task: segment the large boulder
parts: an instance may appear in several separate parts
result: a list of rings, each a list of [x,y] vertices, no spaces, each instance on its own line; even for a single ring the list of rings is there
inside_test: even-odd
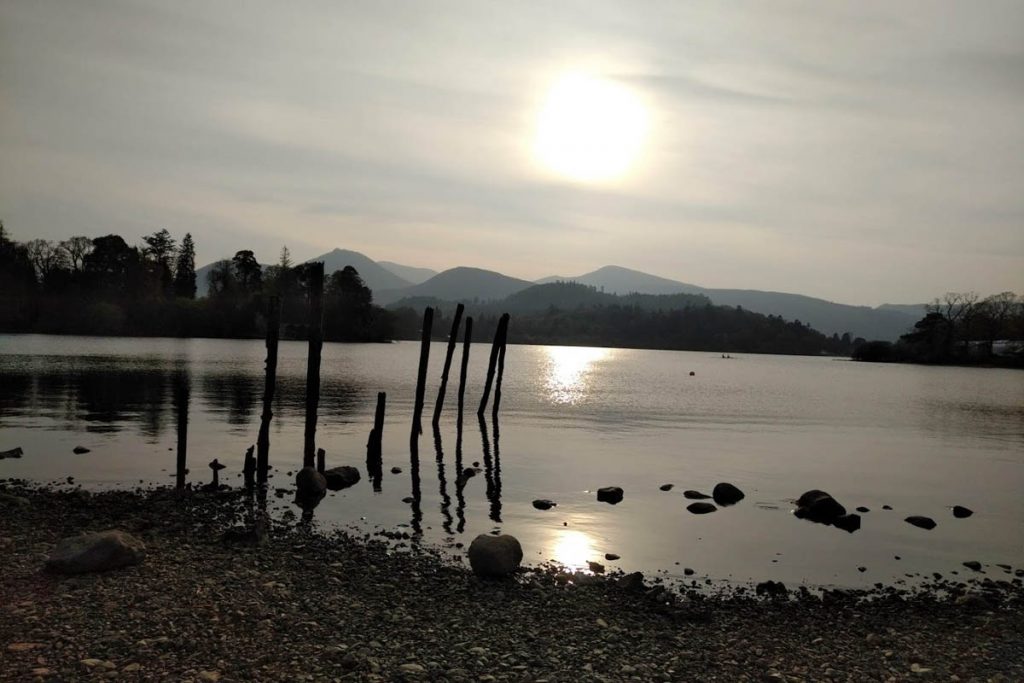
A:
[[[48,570],[64,574],[77,574],[91,572],[98,572],[141,563],[145,554],[145,546],[140,540],[123,531],[117,530],[109,530],[61,539],[45,563]]]
[[[733,505],[741,500],[745,497],[744,493],[737,487],[729,483],[722,482],[716,485],[712,492],[712,497],[718,505],[725,506]]]
[[[797,509],[795,513],[797,517],[824,524],[833,524],[840,518],[847,514],[846,509],[828,493],[820,490],[810,490],[801,495],[797,502]]]
[[[510,535],[501,535],[497,536],[482,534],[476,537],[469,546],[468,555],[471,568],[477,576],[485,578],[501,578],[509,576],[519,567],[523,557],[523,551],[518,539]]]
[[[313,467],[303,467],[296,475],[296,489],[295,504],[304,510],[313,510],[326,495],[327,485],[326,478]]]
[[[326,485],[329,490],[336,491],[348,488],[359,482],[361,478],[360,472],[357,468],[350,466],[341,466],[326,470],[323,474],[326,481]]]
[[[604,487],[597,490],[597,500],[600,502],[605,502],[611,504],[617,504],[623,500],[624,493],[622,488],[613,486],[611,487]]]

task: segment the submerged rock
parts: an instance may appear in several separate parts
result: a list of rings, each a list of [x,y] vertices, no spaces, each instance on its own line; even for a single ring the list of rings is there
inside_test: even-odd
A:
[[[756,594],[760,596],[762,595],[775,598],[778,597],[784,598],[788,595],[788,591],[784,583],[769,580],[757,584],[755,590]]]
[[[810,490],[801,495],[797,502],[797,509],[794,514],[799,518],[825,524],[832,524],[838,519],[847,514],[846,509],[827,492],[819,490]]]
[[[597,490],[597,500],[600,502],[606,502],[610,504],[617,504],[623,500],[624,494],[622,487],[604,487]]]
[[[710,499],[712,496],[703,493],[698,491],[692,490],[686,490],[683,494],[685,498],[693,500],[703,500]]]
[[[870,509],[864,506],[858,506],[856,509],[857,512],[862,513],[866,513],[870,511]]]
[[[79,445],[73,448],[73,454],[83,454],[91,452],[90,449]]]
[[[605,556],[606,561],[615,561],[621,558],[619,555],[614,553],[606,553]]]
[[[537,499],[532,502],[533,507],[539,510],[548,510],[557,505],[557,503],[547,499]]]
[[[523,551],[518,539],[510,535],[504,535],[494,536],[486,534],[480,534],[472,542],[468,550],[468,556],[472,570],[477,576],[485,578],[500,578],[508,576],[518,568],[523,558]]]
[[[722,506],[727,506],[735,504],[745,497],[744,493],[737,487],[729,483],[724,482],[716,485],[713,490],[712,496],[716,503]]]
[[[61,539],[46,562],[46,568],[57,573],[74,574],[105,571],[121,567],[138,564],[144,559],[145,545],[138,539],[123,531],[115,529]]]
[[[713,512],[717,510],[716,506],[710,503],[704,502],[694,502],[687,506],[687,510],[693,514],[705,514]]]
[[[402,472],[402,468],[397,466],[393,466],[390,470],[392,474],[401,474]]]
[[[976,561],[967,561],[963,562],[963,566],[973,570],[974,571],[979,572],[982,570],[982,566],[980,562]]]
[[[359,470],[351,466],[340,466],[326,470],[323,474],[328,489],[335,491],[346,489],[354,485],[360,481],[361,477]]]
[[[836,519],[833,523],[834,526],[850,533],[853,533],[861,528],[861,518],[859,514],[851,513]]]
[[[959,505],[954,505],[952,510],[954,517],[962,519],[970,517],[974,514],[973,510]]]
[[[911,516],[904,519],[906,522],[914,526],[927,530],[932,530],[937,526],[936,522],[930,518],[923,516]]]
[[[7,458],[18,459],[16,458],[21,458],[24,452],[21,447],[17,447],[6,451],[0,451],[0,460]]]
[[[659,487],[661,491],[670,491],[674,486],[674,484],[669,483],[665,483],[667,484],[664,484]]]

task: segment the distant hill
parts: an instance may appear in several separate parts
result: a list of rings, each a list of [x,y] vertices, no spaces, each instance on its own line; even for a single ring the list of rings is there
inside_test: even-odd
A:
[[[438,271],[431,269],[404,265],[388,261],[378,261],[377,263],[394,274],[414,285],[419,284],[438,274]]]
[[[886,310],[899,312],[914,317],[915,322],[924,317],[927,313],[927,308],[928,304],[923,303],[919,304],[892,304],[886,303],[877,307],[877,310]]]
[[[559,281],[569,281],[594,286],[606,293],[623,295],[631,293],[654,294],[703,293],[703,289],[697,286],[614,265],[609,265],[583,275],[572,277],[551,276],[537,281],[538,285]]]
[[[923,311],[912,305],[888,305],[877,308],[840,304],[808,296],[771,291],[705,288],[617,266],[607,266],[577,277],[559,277],[545,278],[541,281],[571,281],[595,286],[607,293],[626,293],[661,294],[678,293],[705,294],[717,305],[739,306],[747,310],[767,315],[781,316],[787,320],[799,320],[828,335],[849,333],[854,337],[863,337],[869,339],[895,340],[923,316]]]
[[[503,312],[516,313],[544,311],[553,308],[565,311],[603,306],[635,306],[645,310],[679,310],[692,306],[703,306],[711,303],[707,296],[683,293],[654,295],[642,294],[617,295],[599,291],[595,287],[573,282],[554,282],[533,286],[515,293],[494,306]]]
[[[399,276],[361,253],[337,248],[332,251],[310,259],[307,262],[323,261],[325,265],[325,276],[350,265],[356,269],[365,283],[375,294],[379,291],[401,289],[411,286],[412,282]]]
[[[470,302],[474,300],[481,301],[489,301],[503,299],[509,295],[532,286],[531,282],[511,277],[492,271],[467,267],[459,267],[444,271],[418,285],[397,289],[380,291],[374,290],[375,301],[383,305],[405,298],[414,297],[432,297],[443,300]]]

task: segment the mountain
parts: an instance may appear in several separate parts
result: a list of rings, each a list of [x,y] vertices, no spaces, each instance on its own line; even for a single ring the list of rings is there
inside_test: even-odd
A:
[[[886,304],[879,305],[876,310],[886,310],[900,312],[914,317],[915,322],[924,317],[927,313],[927,308],[928,304]]]
[[[419,297],[431,297],[442,300],[470,302],[474,300],[487,301],[502,299],[514,293],[530,287],[533,283],[492,271],[467,267],[457,267],[440,273],[421,284],[400,289],[374,291],[375,302],[384,305],[404,298]]]
[[[594,286],[606,293],[623,295],[633,293],[651,294],[704,293],[703,289],[697,286],[614,265],[608,265],[586,274],[570,278],[555,276],[539,279],[536,284],[543,284],[559,281],[569,281]]]
[[[414,285],[420,284],[425,281],[438,274],[438,271],[431,269],[404,265],[388,261],[377,261],[378,264],[399,277]]]
[[[401,289],[411,286],[412,282],[394,273],[361,253],[349,250],[337,249],[313,258],[307,262],[323,261],[325,265],[325,276],[329,277],[334,272],[350,265],[356,269],[364,282],[375,294],[379,291]]]
[[[849,333],[854,337],[863,337],[869,339],[895,340],[923,316],[923,311],[912,305],[887,305],[876,308],[840,304],[817,298],[802,295],[769,291],[730,289],[709,289],[617,266],[606,266],[587,274],[568,278],[557,277],[545,278],[538,282],[573,281],[597,287],[608,293],[670,294],[675,293],[704,294],[716,305],[737,306],[757,313],[780,316],[787,320],[799,320],[828,335]]]

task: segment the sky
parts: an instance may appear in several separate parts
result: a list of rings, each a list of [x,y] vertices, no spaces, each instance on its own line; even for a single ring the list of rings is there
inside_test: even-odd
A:
[[[552,2],[341,2],[0,0],[0,218],[16,240],[119,233],[131,242],[164,227],[178,238],[192,232],[200,265],[248,248],[270,263],[285,243],[298,261],[341,247],[383,260],[438,269],[470,264],[529,279],[578,275],[611,263],[699,285],[795,292],[853,304],[928,301],[948,291],[1024,292],[1024,2],[654,2],[591,0]],[[579,75],[625,93],[643,113],[642,132],[621,175],[597,180],[566,175],[538,152],[538,133],[557,83]],[[555,137],[589,130],[613,109],[587,100],[565,111]],[[590,146],[618,139],[615,126],[588,140]]]

